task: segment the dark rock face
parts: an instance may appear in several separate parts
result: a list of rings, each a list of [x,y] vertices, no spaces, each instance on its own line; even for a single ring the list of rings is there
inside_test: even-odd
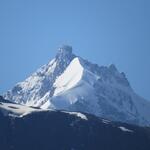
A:
[[[7,117],[0,113],[0,149],[3,150],[150,150],[150,128],[144,128],[136,126],[129,125],[121,123],[108,122],[94,116],[86,114],[88,120],[85,120],[73,115],[57,111],[50,112],[38,112],[30,114],[21,118],[16,118],[7,116]],[[120,125],[126,128],[131,130],[131,132],[119,130]]]

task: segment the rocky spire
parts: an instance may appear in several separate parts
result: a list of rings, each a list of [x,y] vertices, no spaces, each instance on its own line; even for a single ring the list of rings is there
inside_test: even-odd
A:
[[[58,50],[58,52],[56,56],[57,61],[61,63],[66,62],[68,63],[66,64],[70,63],[70,62],[75,56],[72,52],[72,47],[67,45],[62,45]]]

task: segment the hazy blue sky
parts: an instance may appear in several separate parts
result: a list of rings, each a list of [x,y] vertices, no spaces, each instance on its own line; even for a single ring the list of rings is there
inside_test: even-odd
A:
[[[119,70],[125,72],[134,90],[142,96],[150,100],[150,0],[0,0],[0,94],[12,87],[16,83],[23,80],[42,65],[48,62],[51,58],[55,56],[58,47],[62,44],[67,44],[72,45],[74,49],[74,53],[100,65],[108,65],[112,63],[116,64]]]

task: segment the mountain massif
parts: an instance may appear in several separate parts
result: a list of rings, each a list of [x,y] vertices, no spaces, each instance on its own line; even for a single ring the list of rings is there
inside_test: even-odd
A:
[[[150,126],[150,102],[142,98],[135,93],[126,77],[124,73],[120,73],[117,69],[113,64],[109,66],[101,66],[92,63],[80,57],[75,55],[72,51],[72,47],[68,46],[62,46],[58,51],[56,57],[47,64],[43,66],[25,80],[25,81],[17,83],[11,90],[7,91],[4,95],[5,99],[11,100],[11,101],[16,103],[34,107],[39,107],[42,109],[50,109],[72,111],[77,111],[96,115],[96,116],[105,118],[114,121],[118,121],[144,126]]]

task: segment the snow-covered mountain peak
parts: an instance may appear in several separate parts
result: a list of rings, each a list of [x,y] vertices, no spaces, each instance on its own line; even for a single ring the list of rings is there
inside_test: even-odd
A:
[[[19,83],[15,85],[13,89],[8,91],[5,95],[5,98],[11,100],[15,102],[31,106],[37,106],[45,109],[49,108],[62,109],[73,111],[78,111],[90,113],[99,116],[112,120],[138,124],[143,125],[150,125],[150,103],[139,96],[133,91],[124,73],[119,72],[114,64],[107,66],[100,66],[73,54],[71,46],[64,45],[59,48],[55,58],[45,65],[39,69],[24,81]]]

